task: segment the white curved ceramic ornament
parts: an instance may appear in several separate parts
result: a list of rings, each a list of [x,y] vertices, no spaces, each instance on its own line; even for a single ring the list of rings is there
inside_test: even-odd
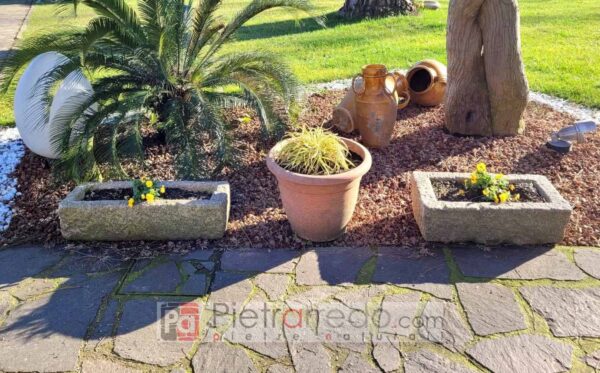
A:
[[[54,96],[49,115],[49,121],[45,122],[43,118],[48,117],[43,113],[48,109],[41,97],[34,94],[36,86],[39,80],[54,69],[67,61],[67,57],[57,52],[46,52],[35,57],[27,67],[19,81],[15,92],[14,109],[16,126],[25,145],[33,152],[44,157],[54,159],[58,158],[59,154],[53,147],[51,141],[53,130],[53,121],[60,112],[61,116],[89,97],[93,91],[90,83],[79,71],[75,71],[68,75],[59,86]]]

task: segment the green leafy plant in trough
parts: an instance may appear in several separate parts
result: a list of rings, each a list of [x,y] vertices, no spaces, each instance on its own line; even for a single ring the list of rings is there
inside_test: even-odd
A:
[[[350,152],[346,144],[342,141],[340,137],[333,133],[320,127],[311,128],[303,127],[299,131],[290,133],[286,136],[286,140],[276,156],[276,161],[281,167],[294,172],[310,175],[328,175],[337,174],[348,170],[355,166],[350,158]]]
[[[222,49],[245,23],[264,11],[276,8],[312,13],[313,8],[309,0],[252,0],[225,23],[217,13],[222,0],[138,0],[136,10],[124,0],[74,0],[74,5],[84,4],[96,13],[84,29],[69,28],[27,38],[2,65],[0,86],[5,92],[21,68],[41,52],[58,51],[69,58],[40,80],[34,95],[43,97],[50,105],[53,87],[69,74],[83,68],[89,75],[99,77],[91,82],[95,93],[81,105],[70,105],[67,114],[57,116],[52,140],[55,147],[60,150],[61,160],[54,165],[61,175],[77,181],[96,179],[102,176],[103,165],[123,176],[122,161],[143,158],[142,127],[154,121],[165,136],[173,154],[179,178],[196,179],[214,175],[224,167],[235,164],[235,148],[231,130],[223,116],[224,111],[237,107],[249,107],[257,112],[264,138],[279,138],[286,129],[285,111],[294,103],[297,84],[290,70],[273,54],[257,50],[242,52]]]

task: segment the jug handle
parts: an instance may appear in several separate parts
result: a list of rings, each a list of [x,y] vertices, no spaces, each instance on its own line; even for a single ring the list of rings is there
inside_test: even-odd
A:
[[[394,82],[392,92],[388,91],[387,87],[384,86],[384,91],[389,95],[392,97],[395,95],[393,94],[397,92],[396,79],[395,75],[393,73],[390,73],[386,74],[386,81],[388,77],[390,77],[392,78]]]
[[[362,78],[362,76],[361,75],[357,75],[353,77],[352,80],[351,86],[353,91],[356,95],[360,95],[365,92],[364,88],[364,86],[362,91],[358,92],[355,87],[355,82],[358,77]]]
[[[403,101],[398,103],[398,110],[401,110],[408,106],[408,105],[410,102],[410,94],[407,92],[403,92],[398,94],[398,97],[404,99]]]

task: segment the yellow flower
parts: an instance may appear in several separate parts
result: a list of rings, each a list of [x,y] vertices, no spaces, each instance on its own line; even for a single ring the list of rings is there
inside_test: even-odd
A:
[[[472,173],[471,176],[471,183],[475,184],[476,183],[478,179],[476,174],[474,173]]]
[[[509,198],[510,197],[510,193],[508,192],[504,192],[500,194],[500,202],[502,203],[506,202]]]
[[[499,203],[500,201],[497,195],[494,196],[494,201],[495,203]]]
[[[476,167],[477,171],[481,173],[486,172],[486,166],[483,162],[479,162],[481,163],[478,163]]]
[[[520,199],[520,194],[515,194],[514,196],[514,200],[517,201],[521,200]]]
[[[153,186],[153,182],[150,180],[149,180],[145,182],[145,184],[147,188],[151,188]]]
[[[483,195],[487,197],[489,194],[489,190],[490,189],[486,188],[485,189],[484,188],[482,192],[483,194]]]
[[[149,193],[148,195],[147,193],[146,199],[147,197],[147,202],[151,203],[154,202],[154,198],[155,199],[154,195]]]
[[[503,178],[505,176],[501,173],[497,174],[496,173],[495,177],[498,181],[499,180]]]
[[[160,193],[163,194],[166,192],[166,189],[164,185],[163,184],[160,188]]]
[[[129,207],[133,207],[135,200],[133,198],[129,198],[128,201],[128,205]]]
[[[509,187],[510,191],[514,191],[515,189],[515,185],[514,184],[510,184]]]
[[[146,199],[146,195],[145,194],[141,194],[141,199],[144,200]]]

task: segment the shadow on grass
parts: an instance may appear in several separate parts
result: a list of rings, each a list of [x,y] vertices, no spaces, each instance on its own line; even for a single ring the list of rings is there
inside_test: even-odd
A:
[[[297,20],[289,20],[267,23],[263,23],[244,26],[236,33],[236,39],[242,41],[264,39],[274,37],[291,35],[320,30],[325,28],[314,19],[309,17]],[[341,25],[347,25],[356,23],[361,21],[361,19],[347,19],[340,16],[335,11],[322,16],[326,27],[329,28]]]

